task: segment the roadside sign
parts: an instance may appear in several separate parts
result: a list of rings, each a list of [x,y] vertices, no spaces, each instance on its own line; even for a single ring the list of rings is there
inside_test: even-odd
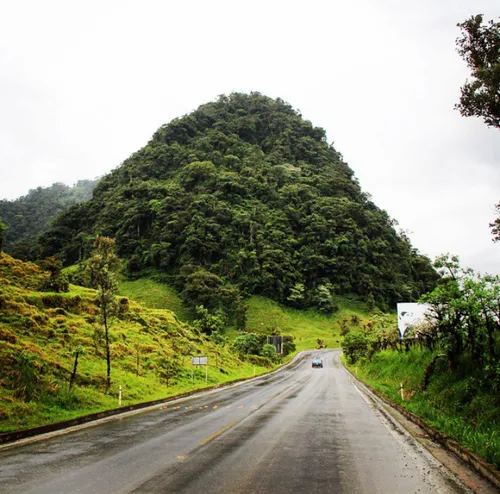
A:
[[[192,356],[192,365],[207,365],[208,363],[208,357],[206,356]]]

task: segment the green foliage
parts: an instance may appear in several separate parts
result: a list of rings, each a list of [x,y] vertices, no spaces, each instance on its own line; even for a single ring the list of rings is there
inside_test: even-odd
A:
[[[223,346],[227,343],[227,339],[220,330],[215,330],[211,332],[210,337],[214,344],[218,346]]]
[[[111,325],[114,318],[118,316],[120,309],[116,299],[117,289],[116,273],[120,266],[120,262],[115,252],[115,240],[108,237],[97,237],[95,244],[95,251],[88,264],[88,268],[92,285],[97,289],[97,295],[96,302],[100,309],[99,318],[104,331],[105,340],[107,369],[106,388],[109,389],[111,385],[111,361],[109,331]]]
[[[6,229],[6,227],[4,223],[3,223],[0,218],[0,253],[2,252],[4,243],[5,241],[5,236],[4,232]]]
[[[377,352],[390,348],[397,349],[399,343],[397,327],[394,316],[390,315],[378,314],[380,315],[374,315],[370,321],[360,327],[360,321],[357,315],[351,316],[351,329],[347,325],[347,321],[343,320],[341,333],[345,336],[342,344],[342,348],[347,360],[351,365],[366,357],[369,361]],[[352,329],[353,325],[355,329]]]
[[[471,71],[472,81],[466,81],[461,90],[460,102],[456,107],[463,116],[472,116],[481,117],[488,126],[500,128],[500,102],[499,98],[500,88],[500,23],[492,20],[483,25],[483,15],[475,15],[457,26],[462,29],[462,34],[457,40],[457,50],[468,66]]]
[[[96,306],[97,290],[71,285],[68,293],[42,293],[37,291],[40,281],[45,275],[36,264],[23,262],[4,253],[0,257],[0,380],[0,432],[12,431],[43,425],[118,407],[118,385],[122,387],[122,404],[127,405],[163,398],[206,386],[204,373],[191,381],[191,355],[207,355],[216,365],[209,373],[209,386],[254,375],[254,367],[247,359],[243,360],[222,343],[215,345],[213,337],[208,338],[190,325],[180,322],[171,311],[159,308],[149,308],[125,297],[118,298],[121,309],[109,333],[109,340],[113,361],[113,382],[106,393],[107,364],[104,358],[104,330],[100,321],[100,308]],[[144,285],[140,279],[131,283],[138,290],[157,289],[157,297],[170,296],[171,291],[160,292],[157,284]],[[270,362],[261,356],[262,361],[256,363],[255,373],[260,373],[269,369]],[[94,333],[97,341],[97,352],[94,346]]]
[[[4,200],[0,201],[0,216],[3,220],[8,230],[5,236],[5,251],[11,253],[24,260],[36,258],[37,252],[37,245],[36,241],[39,236],[49,229],[52,221],[60,214],[74,204],[89,200],[92,196],[92,192],[99,180],[80,180],[74,186],[70,187],[60,183],[55,183],[49,187],[30,190],[28,194],[13,201]],[[47,255],[56,254],[52,252]]]
[[[196,314],[196,319],[193,324],[202,332],[209,335],[213,334],[215,332],[222,333],[225,323],[224,314],[219,311],[218,313],[214,314],[211,313],[201,305],[202,306],[197,306],[195,310]]]
[[[178,358],[174,356],[169,357],[164,357],[160,358],[157,364],[157,373],[162,381],[166,384],[167,388],[173,384],[173,379],[180,374],[181,366]]]
[[[17,382],[16,385],[16,395],[28,402],[38,398],[43,388],[42,385],[41,366],[36,360],[36,356],[26,351],[19,351],[15,357],[14,364],[14,374]]]
[[[57,292],[69,292],[69,284],[67,276],[62,271],[62,262],[57,258],[52,256],[40,261],[38,263],[41,268],[48,273],[48,276],[44,278],[40,286],[40,291]]]
[[[234,341],[232,345],[233,351],[234,351],[242,355],[260,355],[262,350],[262,343],[258,336],[254,333],[246,333],[238,336]]]
[[[343,351],[349,363],[353,364],[366,355],[368,351],[369,345],[367,336],[359,332],[351,332],[346,335],[343,341],[342,346]]]
[[[276,362],[278,357],[277,353],[276,348],[274,345],[268,344],[267,343],[263,346],[262,351],[262,356],[266,358],[272,362]]]
[[[202,305],[211,312],[221,308],[243,330],[246,326],[245,308],[238,301],[250,295],[262,295],[299,308],[316,307],[327,313],[336,312],[335,297],[353,293],[365,299],[370,296],[378,307],[386,307],[402,300],[415,300],[423,293],[434,287],[437,276],[428,259],[418,254],[404,235],[395,231],[391,218],[376,206],[362,190],[339,152],[327,143],[324,129],[315,127],[281,99],[274,100],[258,93],[244,94],[234,93],[202,106],[192,113],[161,127],[147,144],[99,182],[90,201],[73,206],[61,215],[41,240],[45,255],[60,254],[68,265],[87,255],[89,240],[103,234],[116,238],[119,255],[128,261],[130,271],[152,267],[167,272],[190,309]]]
[[[282,347],[283,352],[283,356],[286,356],[296,351],[296,345],[294,341],[292,336],[288,335],[284,335],[283,338],[283,349]]]
[[[312,299],[312,303],[318,307],[321,312],[330,313],[337,311],[338,307],[335,303],[333,296],[333,287],[331,283],[327,283],[319,285],[315,291]]]
[[[221,303],[219,295],[220,290],[223,284],[222,280],[218,276],[203,269],[199,269],[188,275],[185,282],[183,290],[181,294],[185,302],[194,308],[200,306],[210,309],[214,309],[219,308]]]
[[[457,257],[447,256],[438,257],[435,264],[442,276],[438,286],[431,292],[423,296],[421,300],[431,305],[434,319],[429,326],[422,331],[421,338],[430,349],[437,346],[445,351],[451,368],[456,369],[458,360],[462,354],[469,354],[478,368],[484,369],[498,366],[500,351],[500,333],[498,323],[500,312],[500,277],[476,273],[472,270],[461,268]]]

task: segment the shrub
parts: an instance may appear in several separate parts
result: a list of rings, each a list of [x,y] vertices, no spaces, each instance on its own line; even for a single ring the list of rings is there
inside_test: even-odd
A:
[[[232,347],[234,351],[240,354],[245,355],[249,354],[254,355],[259,355],[261,350],[261,344],[258,337],[255,333],[247,333],[241,335],[237,337],[233,343]]]
[[[342,346],[343,351],[349,363],[352,364],[356,363],[359,359],[366,356],[368,352],[369,348],[369,341],[367,337],[363,334],[359,332],[351,332],[347,334],[343,341]]]
[[[276,347],[273,345],[269,344],[265,344],[262,350],[262,356],[268,359],[272,362],[275,362],[277,359],[277,354]]]
[[[294,338],[293,337],[289,335],[285,335],[284,337],[283,335],[283,356],[286,356],[292,353],[296,350],[296,346],[294,342]]]

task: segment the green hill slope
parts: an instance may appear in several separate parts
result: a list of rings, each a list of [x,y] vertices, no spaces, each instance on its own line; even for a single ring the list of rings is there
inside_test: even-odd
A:
[[[349,327],[353,326],[353,319],[359,325],[372,319],[374,315],[367,311],[366,305],[357,300],[350,299],[345,297],[337,297],[335,301],[339,309],[335,314],[326,314],[313,309],[300,310],[295,308],[285,306],[269,298],[261,296],[252,296],[244,302],[248,305],[246,331],[269,335],[276,329],[281,333],[294,337],[297,351],[318,348],[318,339],[328,348],[339,348],[342,340],[341,331],[342,322],[345,321]],[[122,280],[119,284],[119,291],[120,295],[129,297],[149,308],[163,308],[174,312],[178,319],[185,322],[192,322],[195,316],[186,309],[173,287],[146,277],[133,280]],[[241,333],[234,327],[225,328],[225,334],[231,342]]]
[[[391,218],[371,201],[338,151],[328,144],[324,130],[314,126],[285,102],[253,93],[224,96],[157,130],[150,142],[101,180],[89,202],[74,206],[61,215],[42,239],[45,255],[60,254],[69,265],[90,249],[92,239],[98,234],[116,238],[120,257],[128,259],[131,273],[152,267],[167,273],[184,300],[192,307],[201,304],[211,310],[224,310],[231,316],[240,311],[239,302],[248,295],[260,295],[297,308],[315,307],[326,312],[335,312],[335,296],[353,293],[382,308],[392,306],[398,301],[414,300],[434,286],[436,275],[428,259],[418,254],[406,237],[395,232]]]
[[[209,355],[208,386],[254,374],[255,362],[242,361],[225,346],[217,346],[207,337],[194,328],[179,321],[173,313],[167,310],[147,308],[124,297],[120,298],[121,314],[111,327],[112,385],[109,394],[105,394],[106,366],[101,330],[97,322],[98,307],[95,302],[96,291],[72,285],[69,293],[50,293],[36,291],[44,274],[35,264],[22,262],[0,252],[0,432],[46,424],[98,411],[117,407],[118,385],[123,389],[123,405],[157,399],[207,385],[201,373],[191,384],[191,355]],[[82,352],[79,358],[75,385],[72,391],[68,391],[77,348]],[[257,365],[256,372],[269,370]]]

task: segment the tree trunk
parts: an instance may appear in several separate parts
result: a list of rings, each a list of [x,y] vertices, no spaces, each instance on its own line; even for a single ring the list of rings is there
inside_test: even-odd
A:
[[[106,391],[109,391],[111,384],[111,377],[110,379],[111,369],[110,349],[109,340],[109,335],[107,317],[106,308],[107,307],[103,306],[103,319],[105,330],[106,355],[107,370],[106,387]]]
[[[75,353],[75,358],[73,370],[72,374],[70,378],[69,387],[69,392],[71,392],[74,382],[76,378],[77,370],[78,363],[79,353]]]

